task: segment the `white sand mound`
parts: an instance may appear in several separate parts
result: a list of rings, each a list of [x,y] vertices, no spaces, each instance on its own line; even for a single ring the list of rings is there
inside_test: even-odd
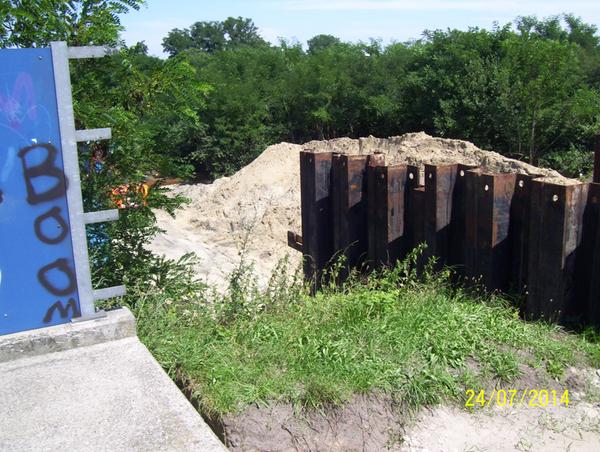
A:
[[[261,278],[267,278],[275,264],[288,253],[293,263],[300,263],[300,253],[287,246],[287,230],[301,233],[299,152],[303,150],[357,154],[385,153],[388,165],[411,165],[459,163],[483,167],[490,174],[515,173],[542,175],[555,182],[572,183],[554,171],[539,168],[504,157],[494,152],[481,150],[472,144],[464,141],[435,138],[423,133],[413,133],[386,139],[372,137],[357,139],[344,138],[325,141],[314,141],[301,145],[283,143],[269,147],[253,162],[230,177],[217,180],[213,184],[179,185],[172,190],[193,200],[174,220],[164,212],[157,212],[158,226],[167,231],[155,239],[150,248],[158,254],[175,259],[188,252],[194,252],[203,260],[196,270],[210,281],[219,283],[239,262],[240,247],[247,234],[248,257],[255,262],[256,271]]]

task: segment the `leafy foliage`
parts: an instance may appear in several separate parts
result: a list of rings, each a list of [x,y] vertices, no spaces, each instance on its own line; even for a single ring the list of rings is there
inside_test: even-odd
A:
[[[175,56],[189,49],[203,50],[212,55],[219,50],[232,49],[243,46],[254,47],[260,47],[268,44],[258,35],[258,29],[250,19],[228,17],[225,21],[221,22],[216,21],[206,22],[196,22],[188,29],[175,29],[170,32],[167,37],[163,39],[163,47],[171,56]]]
[[[376,39],[368,43],[344,43],[331,35],[319,35],[309,40],[306,53],[300,44],[282,41],[276,46],[245,44],[227,45],[218,37],[211,38],[214,44],[189,47],[183,54],[197,70],[197,77],[215,87],[208,97],[208,108],[199,115],[211,138],[190,155],[199,170],[216,176],[233,172],[250,161],[267,145],[282,141],[302,143],[315,139],[329,139],[338,137],[389,136],[421,131],[450,138],[466,139],[481,147],[538,164],[552,165],[570,174],[588,171],[587,164],[575,172],[567,162],[574,149],[583,156],[591,150],[594,134],[599,132],[597,102],[600,80],[600,46],[596,28],[569,14],[539,20],[534,16],[517,18],[515,24],[495,25],[492,30],[479,29],[426,31],[421,40],[391,44],[384,49]],[[218,29],[221,23],[211,23]]]
[[[186,199],[167,197],[159,182],[146,189],[146,179],[163,176],[190,177],[192,168],[178,153],[196,146],[206,133],[197,113],[203,108],[208,86],[196,79],[194,70],[182,57],[164,61],[146,56],[147,48],[142,44],[129,48],[123,46],[119,33],[122,29],[118,15],[146,4],[141,0],[118,0],[114,1],[84,0],[75,1],[43,0],[3,2],[0,8],[0,47],[43,47],[55,40],[64,40],[69,46],[88,45],[121,46],[102,59],[83,59],[70,62],[76,129],[88,129],[112,126],[112,139],[99,142],[80,143],[79,150],[84,207],[89,211],[120,207],[120,217],[118,222],[91,225],[87,228],[94,286],[117,285],[124,281],[129,288],[135,287],[139,280],[148,278],[161,267],[159,260],[144,248],[158,230],[152,209],[164,209],[172,214]]]
[[[89,226],[91,253],[99,267],[95,274],[98,279],[106,282],[123,277],[132,285],[144,274],[154,258],[144,247],[158,230],[155,226],[155,218],[151,208],[161,208],[172,214],[186,199],[167,197],[159,183],[150,187],[147,197],[143,197],[141,189],[148,179],[162,176],[190,178],[192,169],[177,153],[190,144],[190,137],[197,136],[200,141],[205,131],[196,113],[203,105],[208,86],[197,82],[192,68],[181,57],[166,61],[147,59],[142,48],[124,48],[102,61],[79,61],[73,65],[74,106],[79,128],[90,128],[111,125],[114,137],[108,141],[84,144],[80,148],[80,158],[86,175],[82,180],[86,209],[93,210],[121,207],[119,222]],[[114,193],[125,188],[127,194],[119,195]]]
[[[100,45],[115,46],[123,43],[118,35],[123,29],[118,15],[126,13],[131,9],[137,10],[147,3],[143,0],[115,0],[108,2],[104,0],[79,0],[75,1],[55,0],[4,0],[0,6],[0,48],[21,47],[47,47],[51,41],[66,41],[69,46]]]
[[[307,41],[308,47],[307,53],[313,54],[328,47],[339,44],[341,43],[340,39],[331,35],[320,34],[312,38]]]

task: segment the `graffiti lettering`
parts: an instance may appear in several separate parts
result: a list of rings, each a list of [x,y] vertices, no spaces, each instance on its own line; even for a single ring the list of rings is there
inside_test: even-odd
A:
[[[27,194],[27,201],[31,206],[63,198],[66,194],[67,182],[64,173],[55,163],[57,157],[59,153],[56,147],[49,143],[47,144],[37,144],[21,149],[18,155],[22,161]],[[37,276],[39,282],[48,292],[55,296],[68,296],[77,290],[76,272],[69,266],[67,258],[59,258],[54,262],[43,267],[38,271]],[[49,211],[37,217],[34,222],[34,229],[36,237],[45,244],[55,245],[63,241],[69,234],[69,225],[62,215],[62,209],[58,206],[53,206]],[[68,317],[69,309],[72,309],[74,318],[80,315],[77,304],[74,298],[70,298],[65,308],[59,300],[49,308],[42,323],[49,323],[52,319],[54,312],[58,309],[62,318]],[[57,234],[53,229],[52,224],[56,224]],[[49,220],[54,219],[56,223]]]
[[[34,205],[63,197],[66,193],[67,183],[62,170],[54,165],[58,151],[54,146],[49,144],[36,144],[22,149],[18,155],[22,160],[27,191],[28,196],[27,201],[30,205]],[[40,148],[44,149],[48,152],[45,159],[41,164],[30,167],[27,167],[25,156],[34,149]],[[49,189],[38,194],[31,180],[43,176],[51,177],[56,179],[56,184]]]
[[[52,294],[56,296],[65,296],[75,291],[77,287],[76,284],[76,277],[74,271],[68,266],[67,259],[63,258],[59,258],[55,262],[41,268],[38,272],[38,279],[42,286]],[[62,289],[56,287],[48,281],[46,274],[52,269],[56,269],[65,274],[68,280],[68,286]]]
[[[70,307],[73,311],[73,317],[77,317],[81,315],[78,310],[77,304],[73,298],[70,298],[65,307],[63,307],[62,302],[58,301],[49,308],[43,320],[43,323],[49,323],[52,319],[55,310],[59,311],[61,318],[66,318]]]
[[[58,244],[68,235],[69,229],[67,222],[60,216],[61,210],[59,207],[55,206],[51,210],[44,214],[39,216],[35,221],[34,224],[35,233],[38,239],[44,243],[49,244]],[[42,231],[42,221],[53,217],[58,223],[57,228],[60,233],[55,237],[47,237]]]

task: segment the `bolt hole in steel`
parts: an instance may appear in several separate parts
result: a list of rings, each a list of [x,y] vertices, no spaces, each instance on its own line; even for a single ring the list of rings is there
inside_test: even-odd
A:
[[[559,198],[558,195],[553,195],[552,200],[555,202],[557,202]]]
[[[489,191],[489,185],[485,185],[484,189],[485,191]]]
[[[433,178],[433,174],[431,173],[430,172],[428,176],[430,180],[431,179]]]
[[[464,170],[461,170],[460,172],[460,176],[463,177],[465,176],[465,174]]]
[[[383,174],[381,174],[381,178],[384,179],[385,177],[385,175]]]
[[[524,181],[522,180],[520,180],[518,184],[519,186],[519,187],[523,188],[524,186]]]
[[[414,174],[413,173],[409,173],[409,179],[413,180],[414,178]]]

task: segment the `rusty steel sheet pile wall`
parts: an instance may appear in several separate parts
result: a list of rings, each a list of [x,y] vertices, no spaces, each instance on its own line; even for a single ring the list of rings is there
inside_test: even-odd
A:
[[[424,172],[417,166],[386,166],[384,154],[351,155],[305,151],[300,155],[301,177],[302,236],[289,243],[305,255],[304,274],[318,290],[324,271],[342,255],[346,257],[339,276],[346,277],[350,268],[371,269],[395,263],[424,241],[427,245],[422,262],[435,256],[437,270],[446,265],[452,267],[458,279],[468,286],[483,286],[489,291],[516,292],[526,296],[525,312],[528,319],[547,318],[561,323],[578,319],[600,325],[600,256],[600,213],[600,183],[568,185],[552,184],[524,174],[486,174],[483,169],[460,164],[446,165],[425,165]]]

